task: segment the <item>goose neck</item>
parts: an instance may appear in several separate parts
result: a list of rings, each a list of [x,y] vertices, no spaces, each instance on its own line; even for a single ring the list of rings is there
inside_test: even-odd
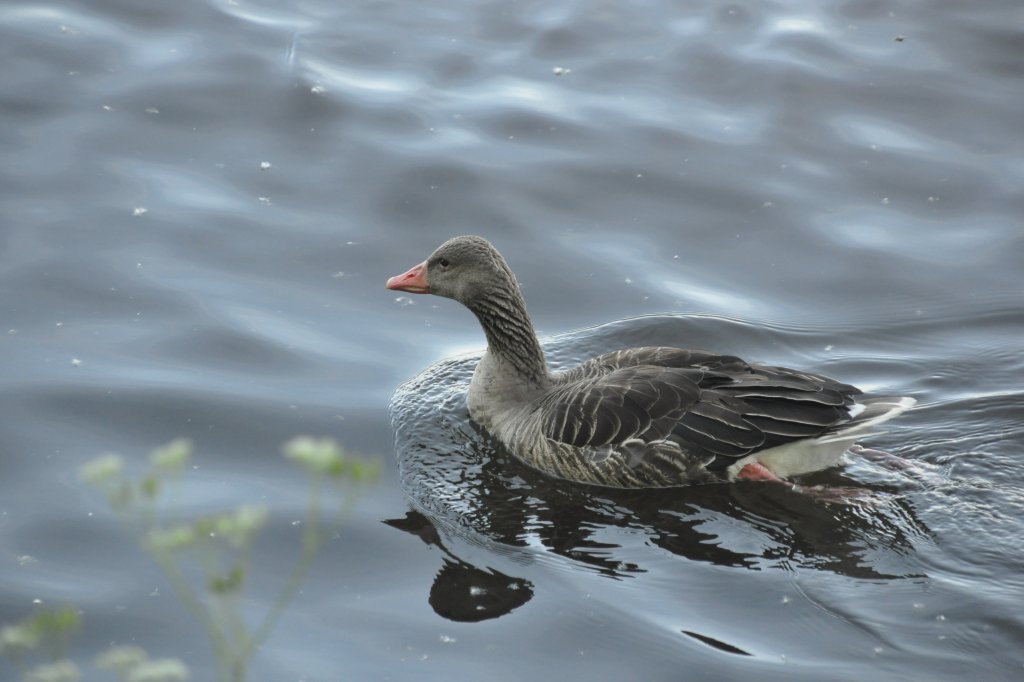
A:
[[[488,344],[488,352],[499,365],[509,368],[521,381],[541,387],[548,384],[549,378],[543,352],[521,296],[516,292],[510,296],[491,296],[479,301],[471,308],[483,328]]]

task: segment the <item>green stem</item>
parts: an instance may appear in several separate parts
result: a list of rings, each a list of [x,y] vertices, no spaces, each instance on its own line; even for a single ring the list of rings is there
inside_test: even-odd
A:
[[[291,572],[285,585],[276,597],[271,609],[253,635],[244,654],[244,658],[248,659],[252,654],[266,639],[277,623],[284,611],[299,591],[311,565],[319,550],[320,538],[319,524],[321,516],[321,481],[319,476],[313,476],[311,483],[310,501],[307,510],[303,535],[302,552],[298,562]]]
[[[224,666],[228,658],[229,646],[226,635],[188,582],[177,563],[172,553],[152,550],[151,553],[156,561],[167,577],[172,588],[188,611],[199,621],[213,643],[214,652],[220,665]]]

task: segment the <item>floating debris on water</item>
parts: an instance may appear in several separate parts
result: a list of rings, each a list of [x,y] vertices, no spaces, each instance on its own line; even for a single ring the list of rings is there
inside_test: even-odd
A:
[[[132,216],[140,216],[146,214],[148,211],[148,209],[144,207],[135,207],[132,211]]]
[[[271,163],[267,161],[262,161],[259,166],[261,170],[265,171],[271,168]]]
[[[552,69],[553,74],[557,76],[567,75],[571,73],[571,69],[559,66],[557,66]]]

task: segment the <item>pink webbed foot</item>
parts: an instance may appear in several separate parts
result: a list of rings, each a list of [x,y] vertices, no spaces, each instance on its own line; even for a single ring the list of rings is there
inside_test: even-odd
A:
[[[905,458],[885,451],[854,445],[849,448],[850,453],[887,471],[896,473],[903,477],[918,484],[933,485],[941,484],[945,480],[940,467],[920,460]]]
[[[853,444],[849,449],[850,453],[891,469],[900,470],[913,469],[915,467],[914,463],[888,452],[871,448],[866,448],[858,444]]]

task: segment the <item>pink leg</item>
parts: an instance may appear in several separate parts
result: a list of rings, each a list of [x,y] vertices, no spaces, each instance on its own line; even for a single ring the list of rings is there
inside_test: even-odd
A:
[[[825,503],[834,503],[846,505],[856,504],[863,506],[874,506],[876,502],[872,492],[858,489],[816,486],[811,488],[799,486],[778,476],[768,468],[756,461],[743,466],[736,476],[736,480],[760,481],[769,481],[779,483],[798,493],[817,501]]]
[[[756,481],[770,481],[784,485],[794,493],[798,493],[810,499],[827,504],[854,505],[862,507],[881,508],[888,504],[889,498],[868,489],[843,487],[821,486],[806,487],[797,485],[778,476],[763,464],[757,462],[753,462],[743,466],[735,476],[735,480]]]
[[[763,465],[757,462],[751,462],[742,467],[736,476],[736,479],[743,480],[765,481],[786,482],[777,476],[769,469]]]

